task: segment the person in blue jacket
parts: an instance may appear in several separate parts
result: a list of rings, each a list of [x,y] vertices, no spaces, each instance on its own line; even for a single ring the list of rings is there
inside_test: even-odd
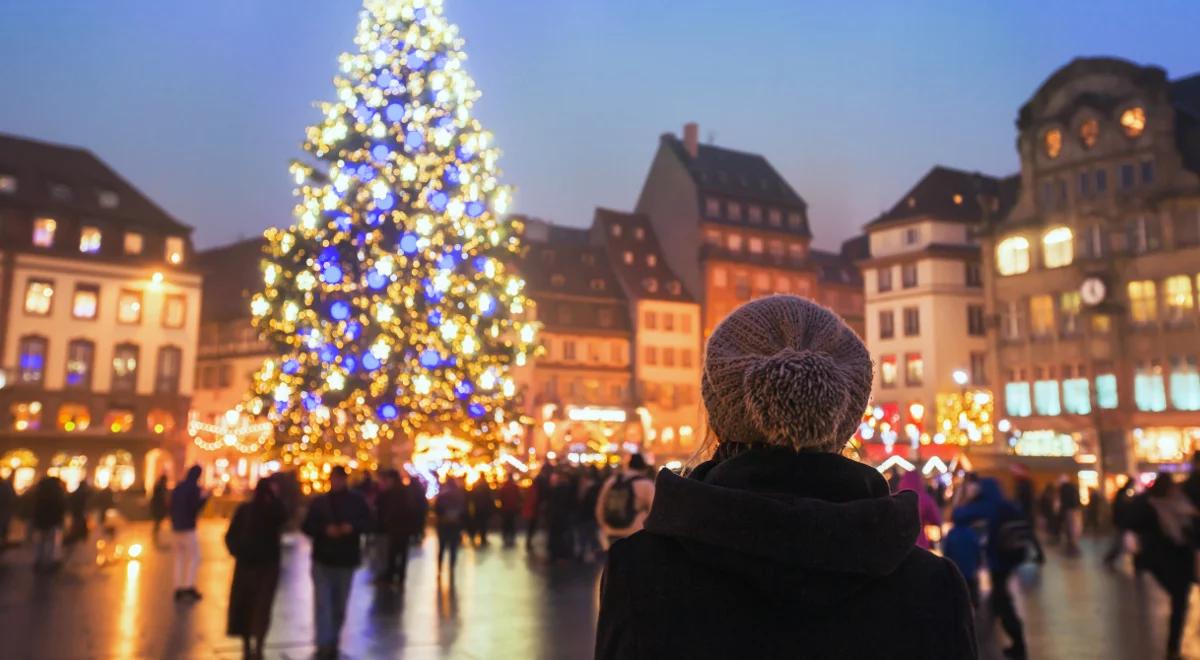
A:
[[[196,533],[197,519],[209,496],[198,484],[203,470],[199,465],[193,465],[189,470],[184,480],[175,486],[170,499],[170,514],[174,543],[174,556],[175,600],[186,599],[197,600],[202,597],[195,587],[197,570],[200,562],[199,546]]]
[[[972,525],[967,522],[963,516],[955,516],[952,520],[953,526],[942,541],[943,553],[945,557],[955,564],[965,579],[973,606],[978,608],[980,601],[979,572],[982,564],[982,549],[981,540]]]

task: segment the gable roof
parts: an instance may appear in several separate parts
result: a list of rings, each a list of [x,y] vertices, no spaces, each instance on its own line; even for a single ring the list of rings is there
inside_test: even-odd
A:
[[[682,141],[676,136],[670,133],[662,135],[662,143],[671,150],[684,165],[700,192],[776,205],[791,210],[805,210],[807,204],[764,156],[700,143],[696,159],[691,157]]]
[[[861,287],[863,282],[861,272],[855,264],[846,254],[816,249],[810,249],[807,259],[808,264],[816,271],[819,281],[823,283],[852,285],[856,287]]]
[[[595,240],[601,241],[607,245],[607,254],[613,269],[622,282],[626,294],[632,299],[648,299],[687,302],[694,302],[694,298],[688,293],[677,276],[668,266],[649,218],[645,214],[627,213],[597,207],[594,218],[593,232]],[[633,263],[626,263],[624,256],[626,252],[632,253]]]
[[[15,192],[0,197],[1,203],[19,205],[36,212],[64,211],[92,218],[103,219],[117,226],[135,226],[184,234],[190,233],[192,229],[166,212],[91,152],[83,148],[54,144],[0,133],[0,174],[15,177],[17,186]],[[115,206],[108,208],[101,206],[100,195],[104,192],[116,193]],[[52,194],[52,186],[65,185],[70,194],[65,198]]]
[[[193,260],[196,266],[203,274],[203,281],[200,323],[222,322],[246,318],[248,323],[251,316],[249,300],[262,281],[260,265],[266,240],[263,236],[197,252]]]
[[[1015,202],[1019,176],[1015,175],[1003,179],[975,172],[969,172],[939,165],[933,168],[890,209],[868,224],[866,228],[878,228],[882,226],[918,218],[931,218],[936,220],[974,224],[988,218],[1002,217]],[[984,208],[985,199],[991,208]]]

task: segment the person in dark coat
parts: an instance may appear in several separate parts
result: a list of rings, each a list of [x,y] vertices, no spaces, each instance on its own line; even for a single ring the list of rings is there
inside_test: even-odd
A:
[[[1200,511],[1200,450],[1196,450],[1191,457],[1191,471],[1181,486],[1182,491],[1195,507]]]
[[[202,474],[202,468],[198,465],[193,465],[189,470],[184,481],[180,482],[172,492],[170,500],[170,513],[174,543],[175,600],[189,598],[196,601],[202,596],[195,587],[200,557],[199,541],[196,532],[197,520],[201,511],[207,502],[208,494],[200,487],[199,480]]]
[[[495,502],[495,491],[486,480],[481,478],[470,493],[471,501],[471,513],[472,517],[471,532],[473,542],[480,546],[488,546],[488,534],[492,517],[496,507]]]
[[[86,481],[80,481],[75,488],[67,497],[67,504],[70,517],[70,527],[64,537],[64,545],[73,546],[78,542],[86,540],[89,534],[89,526],[87,518],[88,509],[90,505],[92,496],[91,490]]]
[[[444,556],[448,555],[450,579],[453,580],[457,557],[467,514],[467,506],[466,493],[457,478],[449,477],[443,483],[434,503],[438,540],[438,557],[437,562],[438,576],[442,574]]]
[[[1167,658],[1181,658],[1181,644],[1192,585],[1195,578],[1196,518],[1198,511],[1181,488],[1173,482],[1169,474],[1160,473],[1148,492],[1133,498],[1128,509],[1128,521],[1130,528],[1138,534],[1141,565],[1145,567],[1168,594],[1170,601],[1170,608],[1167,643]]]
[[[576,487],[570,478],[562,471],[556,471],[551,474],[546,505],[547,539],[547,547],[549,558],[553,561],[570,559],[574,557],[575,547],[573,532],[573,525],[576,508]]]
[[[243,655],[248,660],[263,659],[263,645],[270,624],[272,607],[280,573],[281,547],[281,535],[287,514],[270,478],[258,481],[252,500],[239,505],[235,511],[225,537],[226,547],[235,559],[227,619],[227,635],[241,638],[243,642]]]
[[[1126,552],[1125,536],[1127,531],[1130,531],[1130,506],[1136,493],[1132,479],[1126,475],[1113,497],[1111,507],[1113,528],[1114,527],[1112,540],[1103,560],[1108,568],[1114,568],[1116,561]]]
[[[528,522],[525,539],[525,546],[527,551],[532,551],[533,541],[538,529],[544,518],[549,497],[550,483],[551,476],[554,471],[554,465],[548,463],[542,467],[526,493],[524,501],[524,513]]]
[[[67,510],[67,497],[65,485],[59,478],[47,475],[40,480],[31,492],[31,504],[30,523],[35,549],[35,570],[47,570],[58,565],[62,530]]]
[[[1016,610],[1009,580],[1015,571],[1026,559],[1032,544],[1033,533],[1027,519],[1018,507],[1004,498],[999,483],[993,478],[981,478],[972,486],[968,501],[953,511],[952,518],[957,526],[984,523],[987,537],[985,549],[991,586],[990,609],[992,616],[998,617],[1005,632],[1011,640],[1011,646],[1003,651],[1009,658],[1025,658],[1027,652],[1022,623]]]
[[[18,498],[11,478],[0,478],[0,552],[7,547],[11,522],[16,512]]]
[[[152,530],[153,538],[157,541],[162,521],[166,518],[168,511],[169,489],[166,475],[160,475],[153,487],[149,503],[149,509],[153,525]]]
[[[411,492],[402,481],[398,470],[388,470],[382,474],[380,491],[377,496],[378,527],[383,545],[383,565],[376,579],[377,583],[387,585],[398,583],[402,588],[406,581],[409,549],[416,519],[416,504],[413,500]]]
[[[521,509],[521,494],[520,489],[513,475],[509,474],[505,479],[499,490],[500,511],[501,517],[502,539],[505,547],[511,547],[516,543],[517,522]]]
[[[952,563],[915,546],[920,524],[915,492],[891,494],[886,480],[873,468],[839,455],[857,427],[871,391],[872,369],[869,353],[852,330],[827,309],[797,296],[770,296],[742,305],[718,325],[707,344],[702,394],[711,430],[718,443],[712,459],[696,467],[686,479],[664,469],[658,473],[655,500],[642,530],[612,544],[603,578],[595,657],[602,659],[677,658],[796,658],[961,660],[978,658],[971,608],[964,580]]]
[[[340,636],[344,621],[354,573],[361,563],[361,537],[372,525],[370,509],[363,495],[348,489],[348,475],[345,468],[336,465],[329,474],[330,491],[316,498],[311,502],[301,527],[302,531],[312,540],[312,567],[311,572],[314,588],[315,632],[318,658],[339,658]]]
[[[413,518],[410,525],[411,533],[409,542],[418,547],[424,539],[430,506],[426,490],[426,485],[422,479],[414,476],[410,478],[405,487],[410,501]]]
[[[1082,523],[1081,517],[1082,507],[1078,484],[1068,476],[1062,475],[1059,482],[1058,492],[1059,502],[1059,527],[1066,543],[1064,551],[1067,556],[1078,556],[1080,552],[1078,544],[1080,530]]]

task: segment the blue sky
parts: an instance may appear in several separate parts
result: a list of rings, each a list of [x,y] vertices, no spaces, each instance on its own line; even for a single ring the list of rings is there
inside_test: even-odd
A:
[[[694,119],[718,145],[764,153],[809,203],[817,245],[834,246],[891,204],[935,162],[999,175],[1016,171],[1014,122],[1018,108],[1053,71],[1077,55],[1112,55],[1163,66],[1173,78],[1200,71],[1195,31],[1200,22],[1200,1],[1121,2],[1106,0],[1039,2],[816,2],[780,0],[446,0],[447,12],[468,39],[469,70],[485,94],[475,111],[503,149],[504,180],[517,188],[516,210],[564,224],[587,224],[596,205],[632,208],[660,135]],[[202,2],[150,2],[140,0],[6,0],[0,3],[0,131],[90,147],[181,220],[196,227],[197,244],[210,246],[257,234],[267,225],[289,222],[293,202],[286,162],[299,154],[304,128],[318,117],[313,102],[331,98],[337,54],[352,47],[359,3],[354,0],[206,0]]]

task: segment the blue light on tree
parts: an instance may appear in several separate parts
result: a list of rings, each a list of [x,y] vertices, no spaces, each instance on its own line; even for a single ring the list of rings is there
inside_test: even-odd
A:
[[[430,369],[438,366],[441,361],[441,356],[435,349],[427,349],[421,353],[419,360],[422,366]]]
[[[387,193],[381,198],[376,201],[377,208],[384,210],[391,210],[395,205],[395,197],[391,192]]]
[[[435,211],[440,212],[444,211],[447,207],[449,199],[448,195],[445,192],[437,191],[430,197],[430,208]]]
[[[379,406],[378,410],[378,414],[380,418],[386,421],[394,421],[398,416],[398,409],[393,403],[386,403]]]
[[[369,371],[373,371],[377,369],[381,366],[381,362],[374,354],[367,352],[362,355],[361,362],[363,367]]]
[[[468,414],[473,418],[477,419],[483,417],[486,413],[486,408],[481,404],[477,403],[473,403],[468,406]]]
[[[416,235],[411,233],[405,233],[401,238],[399,242],[399,247],[401,251],[408,255],[412,255],[416,253],[418,248],[418,239]]]
[[[391,149],[388,145],[380,143],[373,146],[371,150],[372,158],[379,162],[386,162],[389,158],[391,154]]]
[[[466,212],[469,217],[473,218],[477,218],[483,214],[485,207],[483,203],[479,201],[472,201],[466,204]]]
[[[337,264],[329,264],[323,269],[322,278],[326,284],[337,284],[341,282],[343,278],[343,271]]]
[[[405,136],[405,145],[411,150],[416,150],[421,148],[424,144],[424,137],[420,132],[413,130],[415,131],[408,131]]]
[[[403,104],[399,103],[390,103],[385,110],[385,117],[392,122],[398,122],[403,119],[405,111]]]
[[[367,283],[368,287],[374,290],[379,290],[385,287],[388,282],[388,278],[377,270],[373,269],[367,273]]]
[[[330,317],[337,321],[343,321],[350,317],[351,307],[346,301],[335,301],[330,307]]]
[[[290,375],[298,373],[300,365],[297,359],[288,359],[283,362],[282,369],[283,373]]]

